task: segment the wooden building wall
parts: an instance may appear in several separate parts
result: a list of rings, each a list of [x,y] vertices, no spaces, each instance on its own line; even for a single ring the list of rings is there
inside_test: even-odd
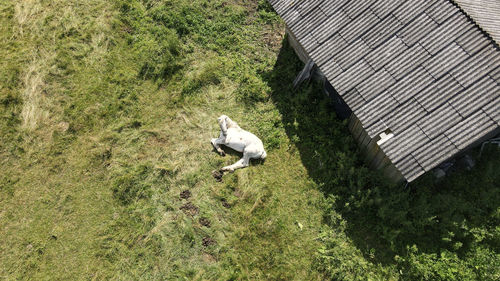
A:
[[[363,153],[366,155],[366,161],[369,166],[374,169],[380,170],[390,179],[394,181],[400,181],[404,179],[402,175],[394,165],[379,147],[377,144],[378,139],[371,139],[365,131],[357,117],[353,114],[351,114],[349,122],[349,129],[361,148]],[[287,27],[286,32],[288,35],[288,41],[295,51],[300,60],[306,63],[310,58],[304,48],[300,44],[291,31]],[[324,75],[318,69],[315,73],[315,77],[321,79],[325,79]]]
[[[305,50],[298,41],[295,36],[289,29],[290,28],[286,27],[286,32],[288,35],[288,39],[289,43],[293,48],[295,51],[295,52],[299,58],[302,62],[307,63],[307,62],[310,58]]]
[[[351,113],[349,123],[349,129],[362,150],[366,157],[365,159],[370,168],[380,170],[390,179],[397,182],[405,179],[402,175],[377,144],[378,139],[371,139],[362,126],[361,123],[355,115]],[[300,44],[291,31],[287,27],[286,31],[289,43],[294,49],[300,60],[306,63],[310,58],[304,48]],[[318,69],[315,73],[315,77],[321,79],[325,79],[324,75]]]
[[[399,171],[395,166],[380,148],[377,144],[378,138],[373,139],[367,134],[358,118],[353,114],[351,114],[348,127],[354,138],[357,142],[365,156],[365,160],[367,164],[370,168],[379,170],[383,172],[385,176],[392,180],[396,182],[404,179],[403,175]]]

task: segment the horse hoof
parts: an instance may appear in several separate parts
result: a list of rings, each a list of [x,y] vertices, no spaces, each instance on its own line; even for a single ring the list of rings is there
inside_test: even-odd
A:
[[[219,153],[221,154],[220,155],[223,157],[227,156],[226,155],[224,151],[223,151]]]

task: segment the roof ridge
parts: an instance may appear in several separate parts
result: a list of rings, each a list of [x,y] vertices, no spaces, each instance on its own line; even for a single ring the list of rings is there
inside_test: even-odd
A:
[[[470,21],[478,28],[480,29],[481,33],[487,37],[493,44],[498,50],[500,50],[500,46],[498,41],[497,43],[490,34],[480,25],[477,22],[473,17],[469,15],[469,13],[464,10],[455,0],[445,0],[443,1],[448,1],[458,8],[467,18]]]

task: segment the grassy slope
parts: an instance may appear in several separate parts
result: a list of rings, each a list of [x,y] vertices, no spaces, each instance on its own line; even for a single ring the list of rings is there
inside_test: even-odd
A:
[[[493,265],[498,259],[498,158],[495,153],[470,173],[438,184],[424,178],[412,192],[389,186],[362,165],[360,156],[344,125],[331,114],[329,103],[313,84],[293,94],[289,86],[301,64],[283,40],[283,25],[262,1],[120,1],[32,1],[5,1],[0,4],[0,73],[1,127],[0,227],[0,277],[10,279],[278,279],[315,280],[326,276],[336,279],[442,279],[461,278],[493,279],[499,274]],[[239,155],[231,152],[225,159],[212,152],[208,139],[217,135],[216,117],[224,113],[263,138],[269,152],[267,161],[226,176],[223,183],[216,183],[210,175],[212,170],[237,160]],[[189,201],[199,209],[191,215],[180,208]],[[193,197],[181,200],[179,193],[189,189]],[[201,217],[210,219],[210,227],[200,225]],[[216,242],[204,247],[203,240]],[[478,186],[473,193],[467,186]]]

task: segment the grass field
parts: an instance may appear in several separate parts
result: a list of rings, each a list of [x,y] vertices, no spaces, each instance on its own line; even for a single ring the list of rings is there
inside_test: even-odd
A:
[[[483,157],[472,151],[478,165],[470,171],[460,170],[440,182],[427,175],[409,186],[389,184],[377,172],[367,169],[345,123],[336,118],[330,102],[314,82],[293,92],[290,85],[302,65],[286,41],[283,23],[264,0],[109,0],[31,0],[19,1],[7,0],[0,2],[0,226],[0,280],[440,280],[500,280],[500,150],[487,146]],[[230,151],[224,159],[214,152],[208,140],[218,135],[217,116],[225,114],[262,138],[268,152],[268,160],[225,176],[222,184],[211,177],[211,171],[239,160],[240,154]]]

